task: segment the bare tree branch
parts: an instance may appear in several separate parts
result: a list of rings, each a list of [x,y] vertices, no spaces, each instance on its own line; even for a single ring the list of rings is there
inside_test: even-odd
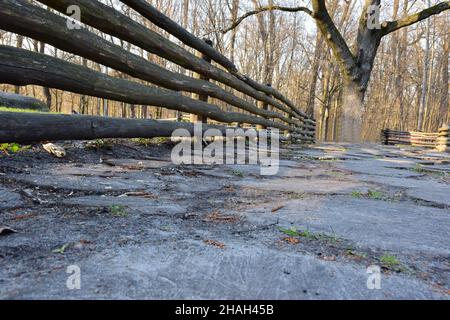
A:
[[[225,34],[239,26],[244,20],[251,16],[259,14],[264,12],[271,11],[297,12],[304,12],[308,14],[308,15],[312,15],[312,11],[309,9],[305,7],[286,7],[275,5],[271,6],[266,6],[260,7],[246,13],[240,17],[229,27],[221,31],[224,35]]]
[[[431,16],[439,14],[445,11],[450,9],[450,1],[445,1],[426,9],[422,11],[396,21],[384,22],[382,27],[382,32],[383,36],[387,35],[402,28],[412,25],[428,18]]]
[[[340,63],[341,67],[345,70],[346,74],[354,76],[357,71],[356,59],[352,54],[345,40],[340,33],[329,14],[324,0],[314,0],[312,1],[314,12],[305,7],[284,7],[275,5],[273,6],[266,6],[260,7],[246,13],[240,17],[229,27],[221,31],[224,34],[234,29],[242,23],[247,18],[254,15],[269,11],[300,12],[304,12],[314,18],[319,29],[326,39],[332,49],[335,56]]]
[[[312,3],[314,11],[312,15],[316,22],[316,24],[322,34],[333,51],[335,57],[339,63],[345,70],[346,75],[353,77],[358,70],[355,58],[351,52],[345,40],[334,23],[326,7],[325,0],[313,0]]]

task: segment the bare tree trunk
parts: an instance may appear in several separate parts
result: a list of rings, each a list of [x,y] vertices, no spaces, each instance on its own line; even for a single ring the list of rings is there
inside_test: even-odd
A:
[[[23,39],[25,38],[21,35],[17,35],[17,42],[16,47],[18,48],[22,48],[23,44]],[[14,86],[14,93],[16,94],[20,94],[20,86]]]
[[[121,116],[122,118],[126,118],[127,116],[127,112],[126,114],[127,107],[126,103],[122,102],[121,105]]]
[[[445,125],[449,124],[450,118],[449,119],[450,114],[449,91],[449,68],[450,46],[450,37],[449,33],[446,33],[444,41],[444,50],[442,66],[442,89],[440,105],[440,110],[439,119],[443,119],[440,124]]]
[[[417,130],[422,131],[424,127],[424,118],[425,112],[427,105],[428,82],[429,67],[430,59],[430,42],[431,22],[429,19],[427,22],[426,41],[426,45],[424,54],[423,67],[422,91],[422,94],[419,108],[418,121]],[[432,1],[428,0],[428,4],[430,5]]]
[[[43,92],[46,99],[46,104],[48,109],[51,110],[52,100],[52,98],[50,90],[48,87],[43,87]],[[43,54],[44,52],[45,54],[45,44],[44,42],[40,42],[40,50],[39,52]]]
[[[148,106],[144,105],[142,107],[142,117],[143,119],[147,119],[148,117]]]
[[[315,49],[312,68],[312,73],[309,91],[307,107],[307,111],[306,113],[310,116],[314,116],[315,108],[316,93],[319,71],[320,61],[322,50],[323,41],[319,32],[316,37]]]
[[[235,63],[235,50],[238,28],[233,28],[230,43],[230,58],[231,62]],[[240,0],[232,0],[231,10],[231,19],[234,23],[237,20],[238,16]]]
[[[83,95],[81,95],[80,100],[80,105],[81,103],[80,110],[81,114],[87,114],[88,110],[88,101],[87,96]],[[87,67],[87,60],[86,58],[82,58],[82,65],[85,67]]]
[[[345,81],[343,89],[343,106],[341,119],[340,123],[339,138],[340,141],[351,142],[358,142],[360,141],[362,126],[362,113],[363,107],[364,93],[360,89],[359,84],[354,82]]]

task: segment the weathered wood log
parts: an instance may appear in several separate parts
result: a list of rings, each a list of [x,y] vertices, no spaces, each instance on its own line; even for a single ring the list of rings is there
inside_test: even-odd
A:
[[[148,29],[112,8],[97,1],[87,0],[41,0],[39,1],[65,14],[68,6],[75,4],[79,6],[81,10],[81,21],[107,33],[129,42],[189,69],[225,84],[258,100],[262,100],[273,105],[278,109],[284,112],[296,113],[282,105],[282,104],[260,92],[232,75],[220,69],[205,62],[181,47],[163,37],[155,32]],[[302,115],[301,120],[307,123],[314,123],[314,121],[308,119],[304,120]]]
[[[64,115],[40,113],[28,113],[0,112],[0,143],[14,142],[19,143],[27,143],[44,141],[67,140],[90,140],[104,138],[138,138],[171,137],[173,132],[177,129],[187,129],[193,136],[194,132],[194,126],[189,123],[183,123],[167,121],[147,120],[116,118],[111,118],[95,116],[75,115]],[[204,131],[210,128],[218,129],[225,133],[226,127],[209,126],[202,126]]]
[[[162,107],[207,117],[223,123],[248,123],[256,125],[263,125],[293,132],[304,133],[301,129],[285,125],[277,121],[272,121],[251,115],[233,112],[224,112],[217,106],[200,101],[194,100],[179,93],[164,89],[146,86],[135,82],[112,77],[90,69],[86,67],[67,62],[50,56],[8,46],[0,46],[0,83],[6,83],[14,85],[28,85],[33,84],[72,92],[87,95],[134,104]]]
[[[439,132],[437,140],[437,150],[440,152],[450,152],[450,126],[446,125],[439,129]]]
[[[42,111],[49,111],[47,106],[44,102],[34,98],[26,96],[10,93],[4,92],[0,92],[0,106],[8,107],[11,108],[26,109]]]
[[[438,137],[439,136],[440,137],[450,137],[450,126],[445,126],[439,129]]]
[[[86,30],[69,30],[66,26],[66,19],[22,0],[5,0],[0,3],[0,27],[6,30],[22,34],[53,45],[58,48],[84,57],[128,74],[132,76],[172,90],[193,92],[214,97],[254,114],[269,118],[276,118],[293,125],[302,125],[278,113],[260,110],[252,104],[229,93],[212,83],[171,72],[145,59],[128,52],[119,46],[113,44]],[[17,1],[21,6],[17,7]]]

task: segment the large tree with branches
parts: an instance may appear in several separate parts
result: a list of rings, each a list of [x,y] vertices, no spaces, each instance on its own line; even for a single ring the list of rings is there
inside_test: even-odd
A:
[[[441,2],[424,10],[395,21],[388,21],[381,23],[377,20],[381,6],[381,0],[364,0],[362,11],[359,21],[356,39],[351,42],[345,39],[334,22],[327,8],[326,0],[311,0],[312,8],[302,7],[264,6],[246,13],[240,17],[228,28],[223,32],[225,33],[238,27],[240,23],[250,16],[270,11],[301,12],[305,13],[312,17],[325,40],[339,66],[343,80],[343,101],[340,134],[338,138],[342,141],[354,142],[360,140],[363,106],[375,60],[382,38],[402,28],[407,27],[450,9],[450,1]]]

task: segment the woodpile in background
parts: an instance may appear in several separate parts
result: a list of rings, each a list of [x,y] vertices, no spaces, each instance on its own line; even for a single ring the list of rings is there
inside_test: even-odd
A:
[[[431,148],[435,148],[439,151],[444,152],[450,150],[450,138],[449,140],[450,132],[450,126],[445,126],[440,129],[438,133],[410,132],[401,131],[386,129],[382,131],[382,141],[384,145],[409,145],[421,147]]]
[[[439,131],[438,138],[437,143],[438,141],[438,145],[437,147],[438,151],[443,152],[449,152],[450,150],[450,126],[449,125],[442,127]]]

